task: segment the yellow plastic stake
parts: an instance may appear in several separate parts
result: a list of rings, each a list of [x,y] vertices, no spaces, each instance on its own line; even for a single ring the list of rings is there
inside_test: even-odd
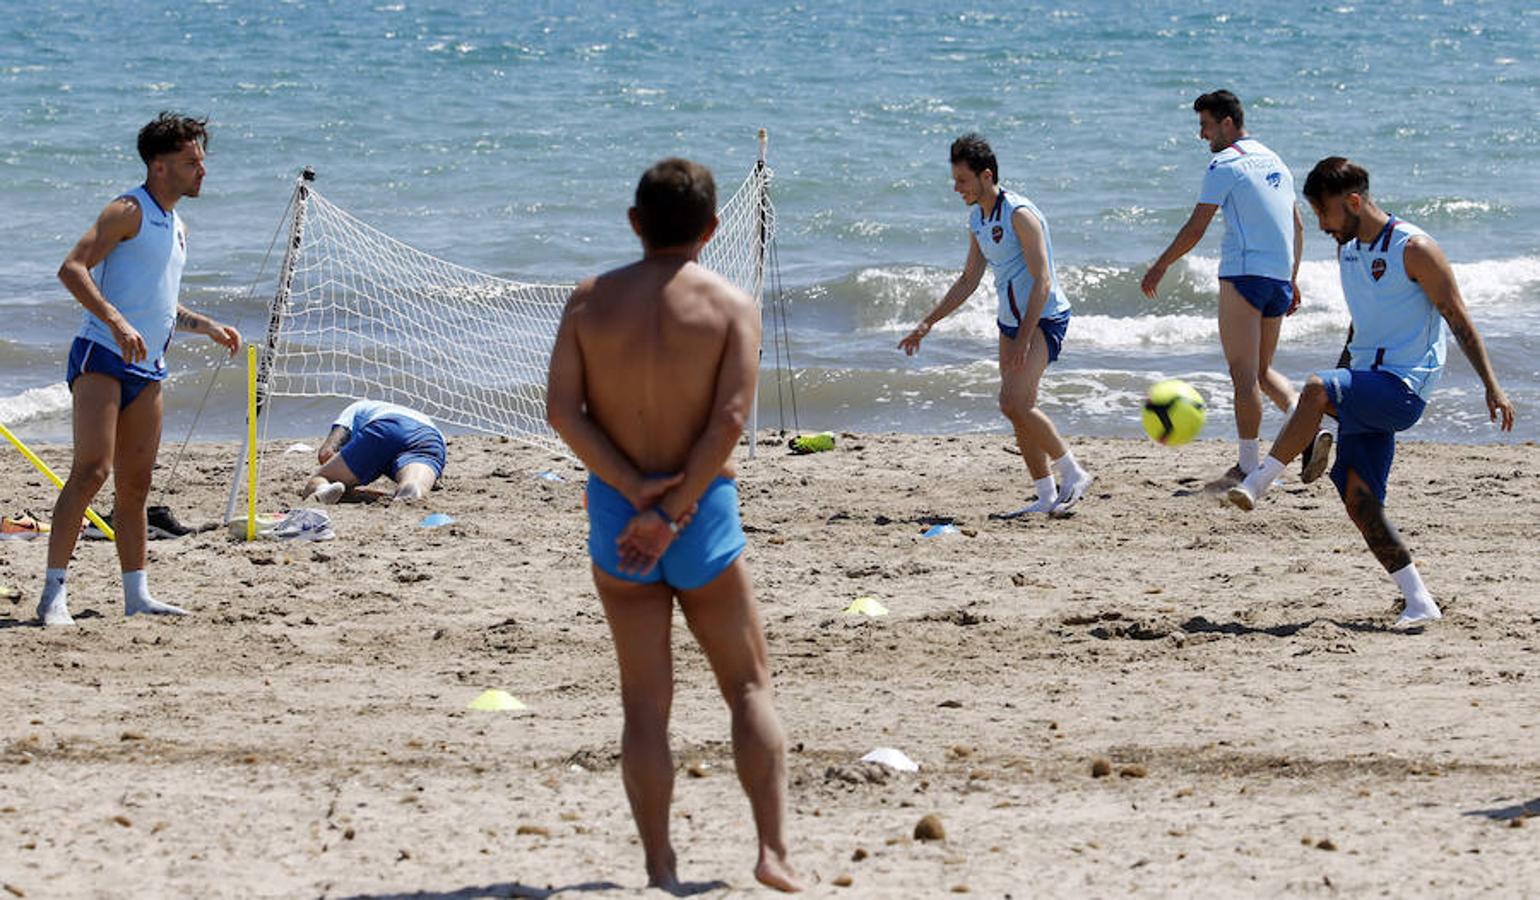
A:
[[[257,418],[256,409],[257,387],[257,351],[255,345],[247,343],[247,437],[248,511],[246,531],[246,538],[248,542],[255,540],[256,534],[257,435]]]
[[[15,448],[59,489],[62,490],[64,483],[51,469],[48,465],[38,457],[12,432],[0,423],[0,432]],[[115,533],[111,527],[105,523],[95,511],[88,507],[85,514],[88,519],[110,540],[115,541]]]

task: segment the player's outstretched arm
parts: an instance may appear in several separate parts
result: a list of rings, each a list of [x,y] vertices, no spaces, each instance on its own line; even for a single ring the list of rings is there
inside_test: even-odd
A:
[[[1168,246],[1150,267],[1141,280],[1141,290],[1149,299],[1154,299],[1160,282],[1170,266],[1198,245],[1219,206],[1209,203],[1197,203],[1189,218]]]
[[[1294,250],[1291,277],[1291,284],[1293,291],[1293,299],[1286,314],[1291,315],[1299,308],[1302,298],[1298,282],[1298,272],[1301,264],[1304,245],[1304,224],[1297,202],[1293,209]]]
[[[975,239],[970,233],[968,250],[964,268],[942,299],[907,336],[900,341],[899,348],[911,356],[917,352],[921,342],[934,325],[959,308],[975,291],[987,265]]]
[[[1502,430],[1511,432],[1514,420],[1514,407],[1499,385],[1482,339],[1468,313],[1449,262],[1435,242],[1423,236],[1416,236],[1407,243],[1403,259],[1407,274],[1420,285],[1448,324],[1467,358],[1485,386],[1487,404],[1491,421],[1500,421]]]

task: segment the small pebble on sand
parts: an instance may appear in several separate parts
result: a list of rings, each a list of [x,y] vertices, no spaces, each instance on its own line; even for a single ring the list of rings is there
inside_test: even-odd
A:
[[[914,838],[923,841],[936,841],[945,840],[946,836],[945,830],[940,819],[935,813],[925,815],[916,825],[914,831]]]
[[[1112,771],[1112,766],[1110,761],[1102,757],[1096,757],[1091,764],[1091,774],[1093,778],[1101,778],[1109,776]]]

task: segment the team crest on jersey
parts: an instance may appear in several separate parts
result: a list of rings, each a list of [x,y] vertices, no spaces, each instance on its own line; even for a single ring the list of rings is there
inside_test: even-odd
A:
[[[994,243],[1000,243],[1003,237],[1003,228],[999,225],[994,225],[991,230],[991,236]]]
[[[1273,172],[1266,175],[1266,180],[1269,185],[1275,189],[1280,187],[1281,183],[1281,172]]]
[[[1380,280],[1387,270],[1387,264],[1385,258],[1376,258],[1372,260],[1370,269],[1372,278],[1376,281]]]

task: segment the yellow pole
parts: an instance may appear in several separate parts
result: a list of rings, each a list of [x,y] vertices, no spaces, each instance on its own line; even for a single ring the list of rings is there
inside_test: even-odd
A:
[[[57,489],[63,490],[64,482],[12,432],[0,423],[0,433],[30,462],[42,473],[53,482]],[[115,541],[115,532],[92,509],[88,507],[85,514],[88,519],[110,540]],[[53,523],[56,528],[61,523]]]
[[[248,449],[247,466],[248,482],[247,487],[248,513],[246,531],[246,541],[253,541],[256,535],[257,439],[257,414],[256,410],[257,388],[257,351],[255,345],[247,343],[247,443]]]

